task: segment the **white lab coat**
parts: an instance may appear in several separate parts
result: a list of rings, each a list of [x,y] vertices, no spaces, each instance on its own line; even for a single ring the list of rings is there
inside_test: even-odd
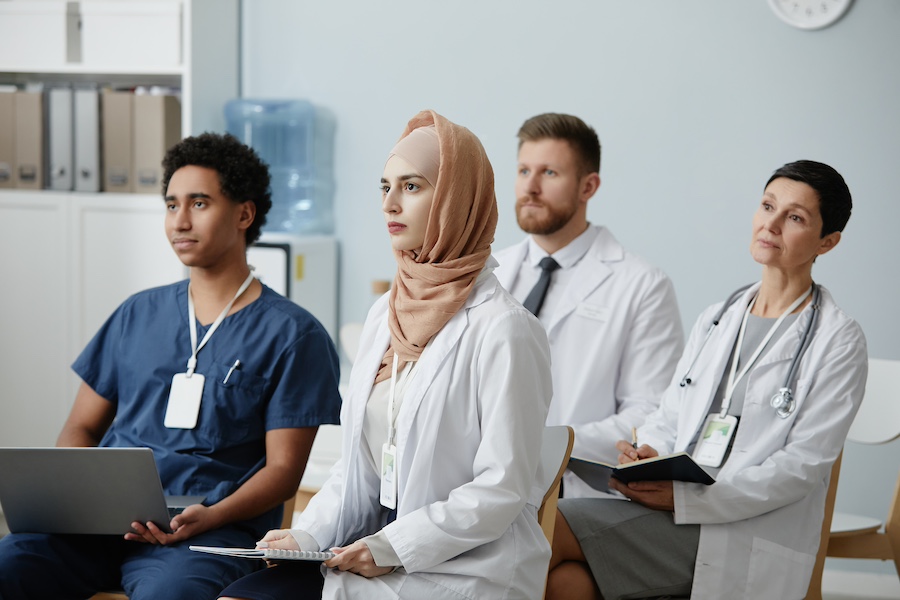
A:
[[[620,439],[630,439],[632,427],[640,425],[648,414],[656,409],[684,346],[683,330],[673,286],[666,275],[640,258],[627,252],[605,227],[593,226],[600,231],[584,257],[573,268],[575,272],[556,314],[551,315],[547,330],[551,351],[554,394],[546,425],[571,425],[575,431],[574,456],[615,463],[618,455],[613,444]],[[497,278],[506,289],[512,289],[526,256],[528,238],[498,253]],[[563,482],[565,497],[592,497],[601,495],[568,471]]]
[[[867,348],[860,326],[837,307],[828,291],[821,288],[821,311],[810,343],[801,360],[793,387],[797,410],[786,419],[778,418],[769,400],[782,386],[812,310],[808,305],[784,334],[747,374],[747,393],[731,453],[712,486],[674,482],[675,520],[678,524],[692,523],[702,525],[691,597],[696,599],[747,598],[801,599],[806,595],[819,543],[830,470],[840,451],[863,396],[867,372]],[[733,347],[745,308],[758,288],[758,283],[734,302],[722,318],[691,371],[692,383],[683,387],[679,385],[722,303],[708,308],[696,322],[684,354],[660,406],[639,430],[640,442],[650,444],[662,454],[685,450],[705,421]]]
[[[396,520],[383,529],[404,567],[400,571],[370,580],[348,573],[327,570],[323,598],[399,598],[430,599],[541,598],[549,560],[549,547],[535,516],[544,491],[535,486],[543,429],[551,394],[548,344],[541,324],[502,289],[488,268],[479,278],[465,306],[434,337],[422,355],[398,412],[397,435],[399,503]],[[351,372],[349,393],[342,408],[342,457],[300,518],[299,528],[311,534],[323,549],[353,542],[380,529],[379,476],[369,464],[361,435],[365,408],[378,369],[389,342],[387,294],[372,307],[362,333],[359,354]]]

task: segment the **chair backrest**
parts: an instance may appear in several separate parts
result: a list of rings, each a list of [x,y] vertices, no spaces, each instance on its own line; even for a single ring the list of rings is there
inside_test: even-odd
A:
[[[339,331],[339,338],[340,344],[345,354],[351,365],[355,362],[359,349],[360,338],[363,327],[363,323],[351,322],[343,325]]]
[[[820,544],[814,565],[814,569],[806,597],[806,600],[822,600],[822,579],[829,541],[833,514],[842,458],[842,453],[840,453],[832,468],[826,500],[820,537]]]
[[[870,359],[868,363],[869,367],[864,399],[849,431],[847,439],[858,443],[869,444],[883,444],[900,437],[900,360]]]
[[[567,426],[549,426],[544,429],[541,451],[542,474],[544,478],[543,484],[546,490],[538,513],[538,520],[549,542],[552,542],[561,479],[565,470],[572,451],[574,440],[574,432],[572,428]]]
[[[290,529],[293,521],[294,509],[299,491],[283,503],[283,516],[281,525],[281,529]]]

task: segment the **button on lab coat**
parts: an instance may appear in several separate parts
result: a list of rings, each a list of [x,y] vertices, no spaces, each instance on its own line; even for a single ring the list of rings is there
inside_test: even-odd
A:
[[[801,359],[795,382],[791,382],[797,410],[785,420],[777,416],[769,400],[781,388],[813,308],[809,305],[748,373],[746,399],[731,453],[712,486],[674,482],[675,522],[701,524],[701,530],[691,598],[801,599],[806,593],[817,553],[831,468],[840,451],[863,396],[867,372],[866,340],[858,324],[837,307],[828,291],[821,288],[821,310],[810,344]],[[640,442],[650,444],[662,454],[685,450],[704,422],[728,362],[746,306],[759,287],[757,283],[728,309],[702,351],[698,348],[721,304],[708,308],[695,325],[684,354],[660,406],[639,430]],[[692,383],[682,388],[678,383],[699,351],[699,357],[691,372]]]
[[[683,331],[673,286],[666,275],[640,258],[627,252],[605,227],[593,226],[599,232],[585,255],[573,268],[574,272],[555,313],[541,316],[547,327],[551,350],[554,395],[546,425],[571,425],[575,431],[574,456],[615,463],[617,459],[616,441],[630,438],[632,427],[640,425],[648,414],[656,409],[683,348]],[[498,253],[497,278],[506,289],[512,288],[526,255],[528,238]],[[568,471],[564,483],[566,498],[600,495]]]
[[[405,568],[371,580],[349,573],[327,570],[323,598],[441,598],[541,598],[549,559],[549,545],[536,520],[536,511],[544,491],[534,485],[540,457],[540,442],[551,394],[548,344],[541,324],[504,291],[491,273],[483,273],[465,305],[429,343],[416,368],[416,375],[407,389],[397,417],[398,495],[397,519],[383,529]],[[342,456],[326,483],[300,517],[299,529],[309,532],[323,548],[348,544],[380,529],[379,480],[362,439],[362,423],[374,378],[390,340],[387,318],[388,298],[384,296],[372,307],[361,336],[359,354],[351,373],[348,396],[342,408]]]

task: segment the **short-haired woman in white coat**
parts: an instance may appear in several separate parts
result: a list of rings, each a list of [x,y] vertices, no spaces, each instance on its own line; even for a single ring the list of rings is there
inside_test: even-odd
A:
[[[826,164],[799,160],[777,169],[768,181],[753,218],[750,254],[762,267],[762,280],[725,302],[710,307],[698,318],[672,382],[657,409],[638,430],[638,448],[629,441],[617,442],[620,462],[687,450],[713,474],[717,481],[710,486],[674,481],[612,484],[632,502],[613,499],[561,500],[555,532],[547,599],[691,597],[697,599],[800,599],[806,595],[817,552],[831,468],[837,458],[863,396],[867,373],[867,346],[859,325],[840,310],[826,289],[812,282],[813,261],[835,248],[851,212],[851,195],[842,177]]]
[[[540,599],[551,551],[535,516],[543,491],[535,487],[543,428],[551,396],[548,343],[540,322],[504,291],[491,272],[496,264],[489,254],[497,219],[492,168],[478,139],[469,131],[428,110],[414,116],[387,160],[381,181],[382,207],[398,267],[391,291],[374,304],[365,323],[342,411],[342,458],[301,516],[297,529],[270,531],[262,541],[270,547],[310,550],[334,549],[337,555],[323,564],[292,561],[252,574],[222,591],[223,597],[258,599],[354,598],[465,599]]]

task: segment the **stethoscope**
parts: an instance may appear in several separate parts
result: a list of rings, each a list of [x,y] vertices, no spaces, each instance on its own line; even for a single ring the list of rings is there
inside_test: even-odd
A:
[[[811,316],[807,323],[799,344],[795,352],[788,372],[782,386],[771,399],[770,403],[779,417],[785,419],[791,415],[797,407],[790,385],[799,366],[802,357],[810,343],[812,337],[812,333],[820,311],[820,290],[818,284],[812,283]],[[681,380],[679,386],[684,387],[693,383],[690,375],[701,353],[722,317],[734,301],[754,284],[750,284],[740,288],[731,294],[713,318],[705,337],[693,359]]]

